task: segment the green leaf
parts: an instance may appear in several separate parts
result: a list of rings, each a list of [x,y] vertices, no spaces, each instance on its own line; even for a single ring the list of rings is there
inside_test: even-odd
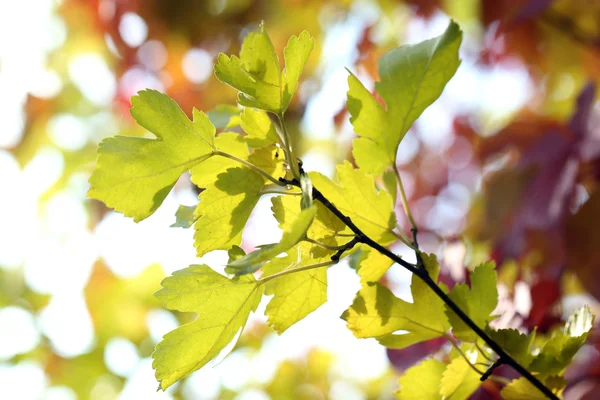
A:
[[[444,312],[444,304],[426,284],[414,274],[412,278],[411,289],[413,300],[412,304],[394,296],[388,288],[378,283],[367,283],[362,286],[350,308],[343,313],[342,319],[346,320],[348,328],[359,338],[375,337],[384,346],[394,348],[403,348],[419,342],[443,336],[449,327],[448,321]],[[439,274],[439,266],[434,256],[424,255],[423,259],[428,272],[435,282]],[[391,333],[400,330],[407,330],[407,333],[395,335]],[[440,284],[443,290],[448,291],[444,284]]]
[[[572,313],[562,331],[555,331],[548,341],[544,345],[541,349],[538,355],[534,358],[529,367],[531,372],[538,372],[545,376],[561,374],[571,361],[579,349],[586,341],[594,320],[594,316],[587,305]]]
[[[276,178],[284,177],[286,173],[284,162],[284,158],[282,150],[274,145],[271,145],[266,147],[262,147],[253,151],[248,158],[249,162],[260,168],[272,176]],[[264,176],[264,181],[269,184],[272,182]]]
[[[279,61],[263,24],[258,32],[252,32],[244,40],[239,58],[235,56],[229,57],[223,54],[219,54],[215,74],[220,81],[231,86],[240,91],[238,95],[238,103],[243,106],[261,109],[282,115],[286,110],[298,84],[298,80],[307,59],[314,46],[314,40],[307,32],[303,32],[299,37],[292,36],[284,52],[286,67],[282,75],[280,70]]]
[[[242,231],[250,214],[260,197],[260,193],[264,186],[264,178],[252,170],[245,168],[232,168],[218,175],[218,179],[209,185],[200,195],[200,201],[197,213],[200,217],[194,225],[195,233],[194,237],[198,258],[210,251],[219,249],[228,250],[231,246],[240,244]]]
[[[247,133],[246,140],[249,145],[254,148],[258,148],[276,143],[280,140],[274,125],[266,112],[246,107],[241,115],[241,127]]]
[[[326,241],[333,238],[335,240],[327,244],[340,245],[351,239],[346,237],[336,239],[335,235],[342,232],[346,229],[345,225],[333,214],[319,202],[314,202],[313,205],[317,210],[316,217],[306,233],[309,238],[321,241]],[[291,229],[293,221],[297,218],[301,211],[301,199],[296,196],[280,196],[272,198],[272,210],[280,228],[285,231]]]
[[[440,394],[446,398],[450,398],[453,400],[465,400],[481,385],[480,376],[477,372],[472,369],[464,358],[458,356],[453,359],[447,367],[443,374],[441,382]],[[467,357],[469,357],[472,364],[483,361],[482,357],[477,350],[472,350],[465,353]]]
[[[255,271],[261,267],[265,262],[292,248],[305,237],[307,232],[315,217],[317,210],[315,206],[301,211],[290,227],[290,229],[285,231],[280,242],[276,244],[272,244],[266,245],[241,258],[229,263],[225,269],[227,273],[239,275],[247,274]]]
[[[337,165],[337,178],[340,183],[335,183],[322,174],[314,172],[309,174],[314,186],[343,213],[347,216],[368,236],[382,245],[387,245],[395,241],[395,237],[392,233],[396,223],[393,203],[390,195],[385,191],[376,191],[374,177],[359,169],[354,169],[348,161],[341,165]]]
[[[201,188],[206,188],[217,180],[217,176],[231,168],[240,167],[240,163],[229,158],[219,156],[217,157],[212,157],[197,165],[190,170],[192,183]],[[215,147],[224,152],[245,160],[248,160],[249,153],[247,144],[242,136],[236,133],[230,132],[223,132],[216,137],[214,141]]]
[[[213,109],[207,113],[208,116],[212,124],[218,129],[229,129],[240,124],[240,114],[242,110],[236,106],[223,104],[217,106]]]
[[[284,51],[285,65],[283,76],[282,109],[286,110],[289,105],[294,94],[298,86],[300,76],[308,59],[315,45],[314,40],[307,31],[303,31],[298,37],[294,36],[290,38]]]
[[[262,296],[262,288],[252,276],[248,276],[233,280],[223,277],[205,265],[194,265],[176,272],[162,282],[163,288],[155,294],[163,302],[166,308],[184,312],[193,312],[199,314],[195,320],[176,329],[165,335],[153,354],[153,364],[160,387],[164,390],[180,379],[199,369],[218,355],[245,325],[250,312],[256,310]]]
[[[273,296],[266,308],[265,314],[268,318],[268,324],[280,334],[323,304],[327,299],[327,266],[283,275],[268,281],[265,285],[265,293]],[[325,258],[313,258],[310,245],[306,243],[301,243],[290,251],[286,257],[273,259],[262,267],[263,277],[267,277],[283,271],[288,271],[300,268],[308,265],[320,263],[329,260]]]
[[[521,333],[515,329],[505,329],[493,330],[488,327],[486,330],[487,334],[504,350],[508,353],[518,362],[524,367],[528,367],[533,357],[531,353],[531,347],[536,336],[535,331],[528,335]]]
[[[398,146],[408,130],[421,113],[440,96],[446,84],[454,74],[460,63],[458,52],[462,38],[462,33],[456,23],[452,22],[441,36],[413,45],[396,48],[383,55],[379,61],[379,75],[381,79],[374,87],[385,102],[385,109],[354,75],[350,74],[347,107],[351,116],[350,120],[359,138],[355,140],[353,153],[358,166],[366,171],[379,175],[386,168],[394,164]]]
[[[470,275],[471,289],[465,283],[456,285],[449,295],[449,296],[479,327],[484,328],[489,320],[491,320],[490,315],[497,306],[498,298],[498,294],[496,281],[495,262],[488,262],[478,266]],[[447,308],[447,316],[452,326],[454,335],[461,340],[472,342],[476,340],[477,336],[453,311]]]
[[[446,366],[443,362],[430,358],[408,369],[399,380],[401,388],[394,393],[395,397],[401,400],[441,400],[440,390],[441,380]]]
[[[188,206],[180,205],[175,215],[176,221],[170,226],[173,227],[188,228],[192,226],[197,219],[197,215],[195,213],[197,206]]]
[[[389,257],[385,256],[376,250],[364,245],[361,249],[361,253],[357,259],[358,268],[357,272],[361,278],[361,282],[375,282],[379,281],[391,266],[393,262]]]
[[[139,222],[149,216],[159,207],[182,173],[211,157],[212,153],[215,149],[214,142],[215,129],[205,114],[193,109],[193,123],[171,98],[154,90],[145,90],[132,97],[131,115],[138,123],[156,136],[156,139],[118,136],[106,139],[101,142],[98,149],[97,167],[90,179],[90,189],[87,196],[102,201],[108,206]]]
[[[501,395],[504,400],[544,400],[548,398],[545,395],[525,378],[521,377],[513,380],[501,390]],[[566,381],[560,377],[551,377],[542,382],[546,386],[555,392],[555,394],[560,395],[560,393],[566,386]]]

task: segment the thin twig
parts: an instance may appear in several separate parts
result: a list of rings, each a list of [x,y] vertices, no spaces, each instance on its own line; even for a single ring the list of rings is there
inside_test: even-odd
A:
[[[257,166],[245,160],[231,154],[217,150],[213,153],[216,155],[231,159],[238,162],[247,167],[260,174],[269,180],[273,183],[279,186],[286,186],[282,182],[265,171]]]

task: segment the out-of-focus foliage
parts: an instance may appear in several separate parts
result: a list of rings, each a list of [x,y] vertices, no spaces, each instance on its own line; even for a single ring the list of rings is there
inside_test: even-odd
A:
[[[450,15],[464,26],[463,64],[436,104],[424,113],[408,133],[396,158],[417,224],[427,230],[419,237],[425,251],[438,253],[441,264],[440,280],[450,287],[466,278],[466,267],[474,267],[492,255],[497,264],[500,299],[496,329],[518,329],[532,337],[532,326],[545,341],[580,304],[589,302],[597,315],[598,281],[597,238],[599,161],[598,105],[595,90],[600,78],[600,4],[569,0],[310,1],[285,0],[161,1],[13,1],[0,6],[0,100],[3,112],[0,125],[0,181],[4,190],[0,200],[0,380],[10,383],[6,398],[172,398],[230,398],[259,392],[275,398],[375,398],[398,387],[390,365],[404,371],[441,348],[437,338],[382,355],[375,347],[345,336],[319,341],[309,333],[320,324],[307,320],[277,339],[263,321],[253,321],[227,362],[192,376],[169,392],[157,395],[149,357],[162,334],[194,316],[164,311],[153,295],[164,275],[198,261],[188,250],[191,230],[158,228],[172,224],[179,204],[193,205],[197,195],[180,183],[162,205],[171,211],[157,212],[137,227],[119,220],[101,204],[84,199],[99,140],[116,134],[144,136],[129,115],[130,96],[147,87],[168,93],[185,110],[212,110],[219,104],[236,102],[236,91],[222,86],[211,73],[218,52],[238,53],[242,38],[264,20],[276,50],[283,49],[291,35],[307,30],[315,37],[315,48],[305,67],[304,79],[286,113],[295,146],[310,169],[322,169],[351,156],[350,143],[354,138],[342,97],[335,94],[346,92],[346,66],[370,89],[378,78],[377,59],[390,48],[441,34]],[[593,325],[587,344],[566,372],[565,398],[595,398],[598,371],[598,329]],[[409,280],[393,267],[382,279],[400,294],[408,294]],[[346,289],[330,284],[330,297],[344,292],[349,302],[361,283],[348,275]],[[497,386],[487,381],[472,397],[498,398]],[[244,249],[253,249],[256,226],[241,237]],[[304,339],[302,351],[293,351],[283,344]],[[399,224],[408,229],[399,201],[396,207]],[[518,395],[528,389],[518,382],[511,390]],[[512,371],[500,368],[496,374],[513,379]],[[263,365],[263,375],[248,365]],[[330,312],[338,316],[344,306]]]

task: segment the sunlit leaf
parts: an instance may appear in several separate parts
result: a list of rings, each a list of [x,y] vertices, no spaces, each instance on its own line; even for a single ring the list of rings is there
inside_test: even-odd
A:
[[[229,129],[236,126],[240,124],[240,117],[241,109],[234,105],[221,104],[217,106],[213,109],[207,113],[207,115],[214,126],[218,129]]]
[[[327,299],[327,266],[288,274],[272,279],[265,284],[265,294],[274,296],[267,305],[265,314],[268,318],[268,324],[279,333],[281,333],[323,304]],[[311,251],[311,246],[307,243],[301,243],[290,251],[286,257],[274,259],[263,266],[262,270],[264,278],[284,271],[289,271],[309,265],[328,261],[328,258],[313,258]]]
[[[278,142],[278,135],[274,125],[271,120],[268,114],[264,111],[246,107],[241,115],[241,127],[247,133],[246,140],[251,147],[257,148],[269,145]]]
[[[311,207],[300,212],[297,217],[291,225],[289,230],[285,231],[279,243],[266,245],[228,264],[226,268],[226,272],[238,275],[248,274],[257,270],[267,261],[290,249],[306,236],[306,233],[313,221],[317,211],[316,207]]]
[[[248,157],[248,161],[259,168],[260,168],[275,178],[279,178],[284,176],[286,172],[283,153],[281,149],[273,145],[262,147],[253,151]],[[265,183],[269,184],[271,181],[265,177]]]
[[[442,375],[447,367],[443,362],[430,358],[413,367],[409,368],[399,380],[401,388],[394,393],[395,397],[401,400],[441,400],[440,389]]]
[[[308,173],[314,186],[343,213],[347,216],[368,236],[383,245],[391,244],[396,238],[392,232],[395,226],[395,216],[391,196],[385,191],[377,191],[372,176],[359,169],[354,169],[348,161],[343,164],[337,166],[337,178],[340,183],[335,183],[325,176],[319,173]]]
[[[195,320],[176,329],[165,335],[153,354],[156,377],[162,389],[166,389],[174,383],[199,369],[219,354],[244,326],[250,312],[256,310],[262,295],[262,288],[251,275],[233,280],[223,277],[205,265],[194,265],[176,272],[162,282],[163,288],[155,294],[168,309],[186,312],[194,312],[198,314]]]
[[[308,58],[313,49],[315,44],[314,40],[307,31],[303,31],[299,36],[292,36],[289,40],[287,45],[284,50],[285,66],[282,79],[283,83],[282,98],[282,109],[286,110],[298,86],[300,76]]]
[[[361,278],[361,282],[375,282],[379,281],[391,266],[393,262],[390,258],[371,248],[364,246],[360,255],[359,255],[357,260],[358,268],[357,272]]]
[[[143,90],[133,97],[131,114],[138,123],[156,136],[156,139],[116,136],[103,140],[98,149],[97,167],[90,179],[90,188],[88,196],[102,201],[110,207],[139,222],[152,214],[159,207],[182,173],[207,160],[215,149],[214,141],[215,129],[205,114],[194,109],[194,121],[190,121],[185,114],[174,101],[167,96],[154,90]]]
[[[456,285],[450,293],[449,296],[479,327],[484,328],[489,320],[491,320],[490,315],[497,305],[498,299],[498,294],[496,281],[495,262],[489,262],[476,267],[474,271],[470,273],[471,288],[464,283]],[[454,335],[458,338],[465,341],[473,341],[478,337],[453,311],[448,308],[447,313],[448,318],[452,326]]]
[[[216,181],[218,175],[224,172],[228,169],[240,166],[239,162],[225,157],[211,157],[200,164],[192,168],[190,172],[192,181],[197,187],[205,188]],[[243,137],[237,133],[225,132],[220,134],[215,138],[214,143],[219,150],[235,156],[242,159],[247,160],[249,155],[248,146]]]
[[[444,303],[421,279],[413,274],[411,288],[414,302],[410,303],[398,298],[386,287],[378,283],[364,283],[350,308],[343,313],[342,318],[347,321],[348,328],[359,338],[374,337],[378,339],[380,343],[387,347],[398,348],[403,348],[416,343],[444,335],[449,328],[449,324],[444,311]],[[439,266],[434,256],[424,256],[425,265],[433,280],[437,281],[439,273]],[[399,330],[404,330],[408,333],[398,334],[392,334]],[[443,290],[448,291],[444,285],[440,284]]]
[[[381,105],[352,73],[349,77],[349,88],[347,105],[355,131],[360,137],[354,141],[354,156],[359,167],[371,173],[380,174],[386,168],[394,164],[398,145],[415,120],[419,117],[424,110],[440,96],[446,84],[454,74],[459,65],[458,51],[462,38],[462,32],[456,23],[452,22],[441,36],[413,45],[404,46],[394,49],[383,55],[379,61],[379,70],[380,82],[376,82],[376,90],[385,102],[385,106]]]
[[[532,349],[531,347],[535,338],[535,331],[528,335],[521,333],[515,329],[501,329],[495,330],[487,328],[486,331],[489,336],[504,350],[509,354],[524,367],[527,368],[533,357],[531,353]]]
[[[264,178],[250,169],[244,168],[232,168],[219,175],[217,180],[209,185],[200,195],[200,202],[196,213],[200,216],[194,225],[195,233],[194,237],[197,253],[199,257],[210,251],[219,249],[228,250],[233,245],[240,245],[242,231],[250,214],[260,197],[260,193],[264,185]]]
[[[180,205],[176,212],[175,216],[176,220],[171,226],[172,227],[188,228],[192,226],[197,219],[195,212],[198,206],[190,206]]]
[[[521,377],[513,380],[501,390],[501,395],[504,400],[544,400],[548,397],[544,394],[525,378]],[[543,382],[546,387],[551,388],[558,396],[567,384],[563,377],[550,377]]]
[[[466,400],[482,383],[480,380],[480,374],[475,371],[463,357],[457,356],[449,364],[443,374],[441,385],[440,394],[445,398],[449,398],[459,400]],[[472,365],[483,360],[476,350],[472,350],[465,353]]]

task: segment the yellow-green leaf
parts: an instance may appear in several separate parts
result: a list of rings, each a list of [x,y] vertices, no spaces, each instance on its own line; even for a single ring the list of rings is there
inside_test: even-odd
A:
[[[273,296],[266,308],[265,314],[268,318],[268,324],[280,334],[323,304],[327,299],[327,265],[323,267],[296,272],[280,276],[268,281],[265,285],[265,293]],[[325,258],[313,258],[310,245],[306,243],[301,243],[291,250],[286,257],[273,259],[262,267],[263,277],[267,277],[283,271],[294,270],[308,265],[320,263],[329,260]]]
[[[379,281],[391,266],[393,262],[389,257],[385,256],[376,250],[368,247],[368,246],[361,247],[361,253],[357,259],[358,268],[357,272],[361,278],[361,282],[375,282]]]
[[[454,358],[446,368],[443,374],[441,382],[440,394],[446,398],[450,398],[453,400],[465,400],[483,383],[479,380],[481,375],[472,369],[464,358],[459,356]],[[465,353],[472,365],[483,360],[477,350],[472,350]]]
[[[220,104],[207,113],[208,116],[212,124],[218,129],[229,129],[236,126],[240,124],[240,117],[241,109],[234,105]]]
[[[266,147],[262,147],[253,151],[248,157],[248,161],[275,178],[279,178],[285,176],[284,156],[282,150],[274,145],[271,145]],[[271,181],[264,176],[265,183],[271,183]]]
[[[525,378],[521,377],[513,380],[501,390],[501,395],[504,400],[544,400],[548,398],[545,395]],[[546,387],[551,388],[558,397],[566,385],[566,381],[560,377],[550,377],[543,382]]]
[[[286,65],[285,70],[281,73],[278,59],[272,44],[263,25],[261,25],[259,32],[251,32],[244,40],[239,58],[235,56],[229,57],[223,54],[219,54],[215,74],[219,80],[239,90],[238,103],[243,106],[261,109],[282,115],[285,111],[298,85],[298,80],[307,59],[314,46],[314,41],[307,32],[303,32],[299,37],[292,36],[284,52]]]
[[[485,330],[489,336],[504,350],[509,354],[524,367],[527,368],[533,357],[531,353],[531,347],[536,336],[535,331],[528,335],[521,333],[515,329],[504,329],[494,330],[489,328]]]
[[[228,250],[231,246],[240,244],[242,231],[252,210],[260,197],[260,193],[264,185],[264,178],[252,170],[245,168],[232,168],[219,175],[217,180],[209,185],[200,195],[200,201],[196,214],[200,216],[194,225],[195,233],[195,246],[199,257],[210,251],[219,249]]]
[[[102,201],[108,206],[139,222],[149,216],[159,207],[182,173],[207,160],[215,149],[214,142],[215,129],[205,114],[194,109],[192,122],[171,98],[154,90],[143,90],[132,98],[131,114],[138,123],[156,136],[156,139],[133,137],[117,136],[106,139],[101,142],[98,149],[97,167],[90,179],[90,189],[87,196]]]
[[[484,328],[489,320],[491,320],[490,315],[497,306],[498,296],[495,267],[495,262],[490,262],[479,265],[470,275],[471,289],[465,283],[456,285],[450,293],[449,296],[479,327]],[[472,341],[476,340],[477,336],[452,310],[447,309],[447,315],[452,326],[454,335],[458,338],[464,341]]]
[[[314,48],[314,40],[307,31],[303,31],[299,36],[292,36],[289,40],[287,45],[284,50],[285,66],[282,79],[283,83],[282,102],[282,109],[286,110],[298,86],[300,76],[302,72],[310,54]]]
[[[341,165],[337,165],[337,178],[339,183],[335,183],[322,174],[314,172],[309,174],[314,186],[343,213],[347,216],[368,236],[382,245],[390,244],[396,239],[392,232],[396,223],[393,204],[390,195],[385,191],[377,191],[373,176],[359,169],[354,169],[348,161]]]
[[[155,294],[168,309],[186,312],[193,312],[199,314],[195,320],[176,329],[165,335],[153,354],[153,364],[160,387],[164,390],[180,379],[199,369],[218,355],[245,325],[250,312],[256,310],[262,295],[262,288],[251,275],[233,280],[223,277],[205,265],[194,265],[176,272],[162,282],[163,288]]]
[[[241,166],[239,162],[222,156],[214,156],[197,165],[190,170],[192,183],[201,188],[205,188],[216,181],[218,175],[224,172],[228,169]],[[248,146],[241,135],[231,132],[224,132],[215,137],[214,144],[219,150],[237,157],[241,159],[248,160]]]
[[[377,283],[367,283],[362,286],[350,308],[343,313],[342,318],[347,321],[348,328],[359,338],[374,337],[386,347],[403,348],[416,343],[442,336],[450,326],[444,312],[444,303],[417,276],[413,274],[411,288],[414,302],[410,303],[398,298],[386,287]],[[426,268],[433,280],[437,281],[439,273],[439,266],[434,256],[423,256]],[[404,330],[408,333],[398,334],[392,333],[399,330]],[[440,284],[443,290],[448,291],[444,285]]]
[[[238,275],[248,274],[257,270],[267,261],[292,248],[304,238],[315,217],[317,211],[316,207],[311,207],[300,212],[297,217],[291,225],[289,230],[285,231],[280,242],[263,246],[259,249],[252,252],[228,264],[226,268],[226,272]]]
[[[175,223],[172,224],[171,227],[175,227],[188,228],[192,226],[197,219],[197,215],[195,213],[197,206],[188,206],[180,205],[175,215],[176,219]]]
[[[386,103],[384,108],[354,75],[350,74],[347,106],[355,132],[361,137],[354,142],[354,156],[359,167],[367,171],[378,175],[386,168],[394,163],[398,145],[415,120],[419,117],[424,110],[440,96],[446,84],[454,74],[460,63],[458,52],[462,38],[462,33],[456,23],[452,22],[441,36],[414,45],[404,46],[394,49],[383,55],[379,61],[379,70],[380,82],[376,82],[376,90]]]
[[[404,400],[441,400],[440,389],[441,380],[446,366],[443,362],[430,358],[408,369],[399,380],[400,389],[393,393],[397,399]]]
[[[544,344],[539,353],[533,360],[529,367],[531,372],[538,372],[544,376],[557,375],[563,372],[587,338],[595,317],[591,312],[588,306],[584,306],[572,314],[562,330],[554,332],[548,341]]]
[[[247,133],[246,140],[249,145],[254,148],[258,148],[279,142],[278,135],[274,125],[266,112],[262,110],[258,110],[251,108],[245,108],[241,116],[241,127]]]

